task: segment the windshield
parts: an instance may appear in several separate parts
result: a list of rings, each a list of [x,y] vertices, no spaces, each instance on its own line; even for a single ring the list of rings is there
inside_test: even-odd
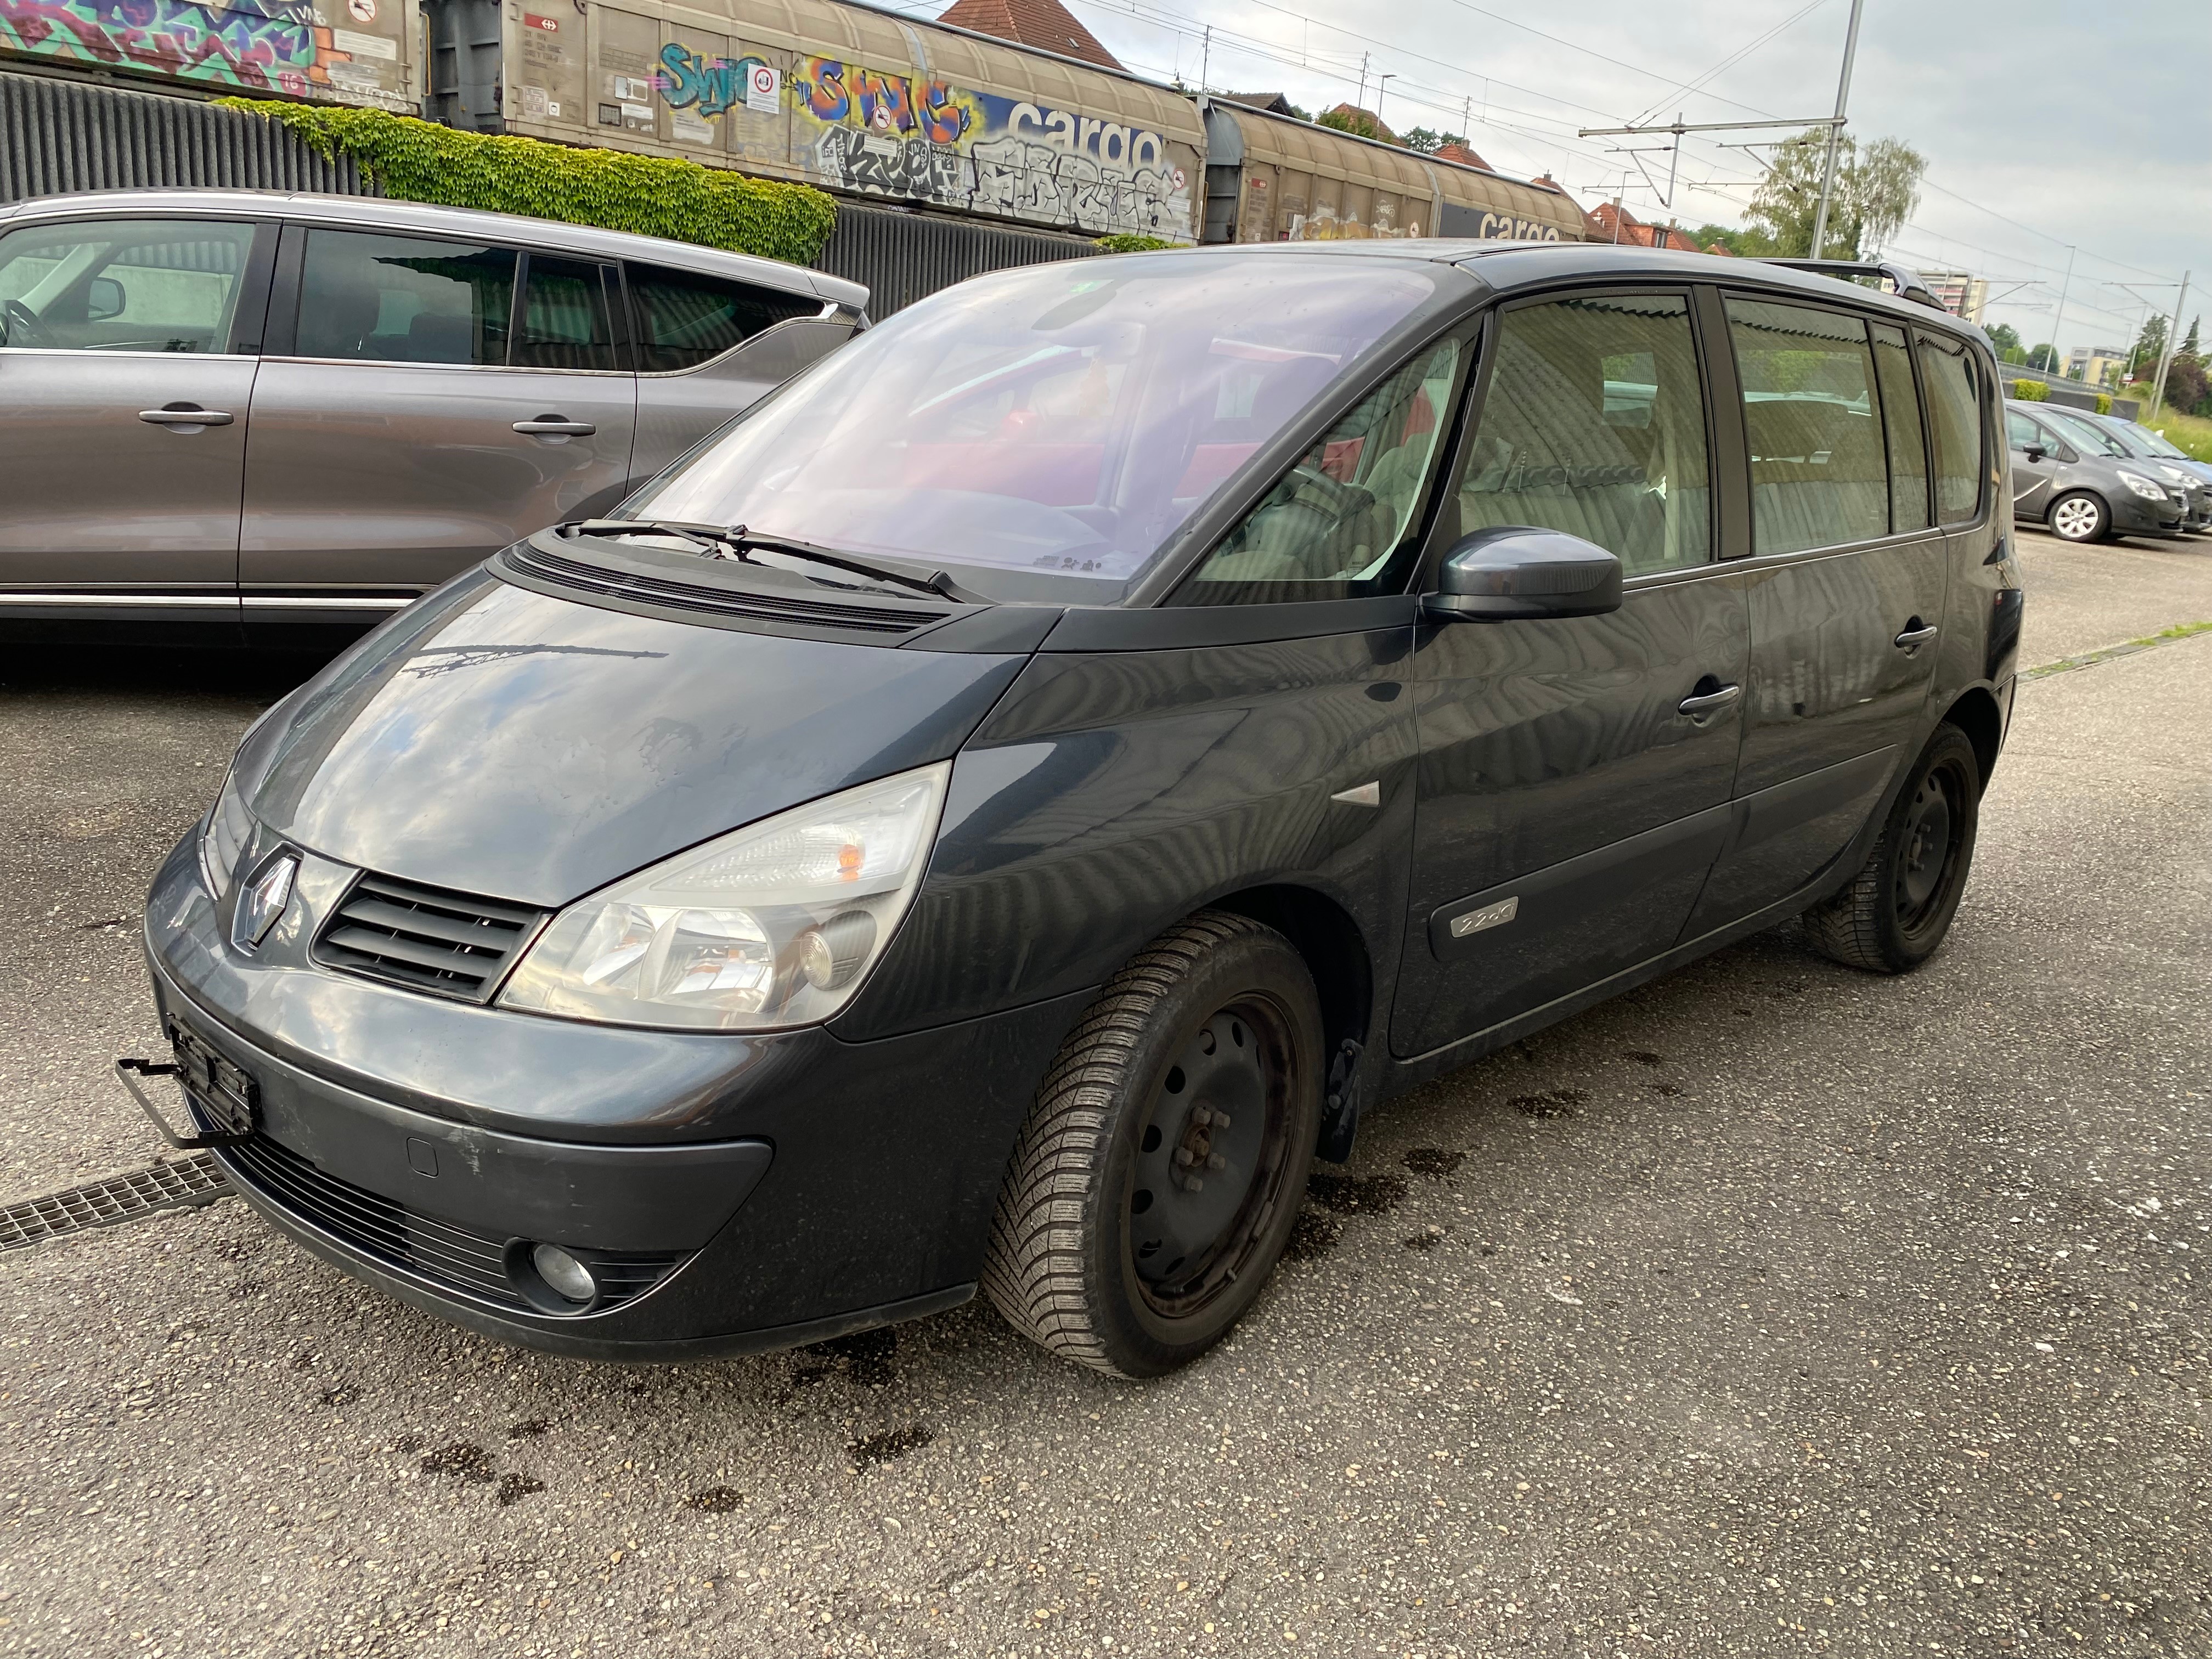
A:
[[[2150,453],[2168,459],[2193,459],[2161,434],[2145,428],[2136,422],[2126,422],[2127,434],[2142,445]]]
[[[2094,453],[2113,457],[2125,457],[2130,454],[2130,449],[2112,433],[2094,422],[2046,410],[2045,416],[2062,434]]]
[[[810,369],[623,508],[624,515],[733,526],[860,556],[921,560],[959,569],[963,583],[995,598],[1112,600],[1231,474],[1388,331],[1435,294],[1435,277],[1415,266],[1273,254],[1226,257],[1113,255],[1000,272],[960,284],[900,313]]]

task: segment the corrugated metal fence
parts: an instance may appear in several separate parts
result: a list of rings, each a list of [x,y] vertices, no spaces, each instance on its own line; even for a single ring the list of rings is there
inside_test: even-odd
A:
[[[0,203],[76,191],[162,186],[272,189],[374,195],[351,162],[328,163],[284,129],[267,120],[183,97],[147,94],[56,78],[0,73]],[[1094,255],[1097,246],[1085,239],[1007,230],[840,203],[837,227],[817,265],[822,270],[870,287],[872,316],[880,319],[941,288],[986,270]]]
[[[164,186],[293,190],[368,194],[352,162],[325,162],[286,130],[264,119],[186,98],[143,94],[54,78],[0,73],[0,202],[77,191]]]
[[[817,265],[829,273],[867,285],[871,291],[870,315],[877,320],[937,290],[988,270],[1091,256],[1101,251],[1088,240],[1014,231],[855,206],[840,202],[837,225]]]

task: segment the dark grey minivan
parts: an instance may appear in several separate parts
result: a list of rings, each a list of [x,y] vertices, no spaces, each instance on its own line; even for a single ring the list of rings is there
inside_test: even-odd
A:
[[[0,207],[0,447],[8,471],[0,511],[0,630],[47,640],[73,624],[136,623],[138,635],[277,643],[338,627],[357,633],[521,535],[562,519],[603,511],[788,375],[845,343],[868,299],[860,286],[770,259],[542,220],[374,199],[240,191],[134,191],[60,196]]]
[[[901,313],[788,383],[608,519],[536,532],[384,625],[249,732],[214,805],[155,881],[146,939],[172,1060],[125,1062],[125,1081],[175,1074],[199,1140],[271,1221],[350,1273],[477,1330],[579,1356],[664,1358],[785,1346],[953,1306],[982,1286],[1013,1324],[1058,1353],[1117,1376],[1157,1375],[1202,1352],[1251,1304],[1285,1245],[1312,1158],[1344,1158],[1363,1115],[1421,1080],[1789,916],[1843,962],[1893,973],[1924,961],[1952,922],[2010,709],[2021,605],[1993,359],[1979,334],[1945,315],[1817,274],[1628,247],[1401,241],[1189,251],[1036,266],[964,283]]]

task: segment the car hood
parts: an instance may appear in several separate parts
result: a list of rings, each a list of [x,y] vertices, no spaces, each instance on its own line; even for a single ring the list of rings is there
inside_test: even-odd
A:
[[[234,766],[247,805],[277,835],[334,860],[416,882],[546,908],[562,905],[672,853],[795,804],[953,754],[1012,680],[1025,658],[895,649],[696,626],[607,610],[530,592],[478,571],[462,577],[385,625],[270,711],[243,743]]]

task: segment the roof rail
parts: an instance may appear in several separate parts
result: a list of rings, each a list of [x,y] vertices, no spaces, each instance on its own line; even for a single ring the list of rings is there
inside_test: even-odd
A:
[[[1838,277],[1877,276],[1887,281],[1893,291],[1902,298],[1948,313],[1948,309],[1916,273],[1892,262],[1778,258],[1764,258],[1761,261],[1788,268]]]

